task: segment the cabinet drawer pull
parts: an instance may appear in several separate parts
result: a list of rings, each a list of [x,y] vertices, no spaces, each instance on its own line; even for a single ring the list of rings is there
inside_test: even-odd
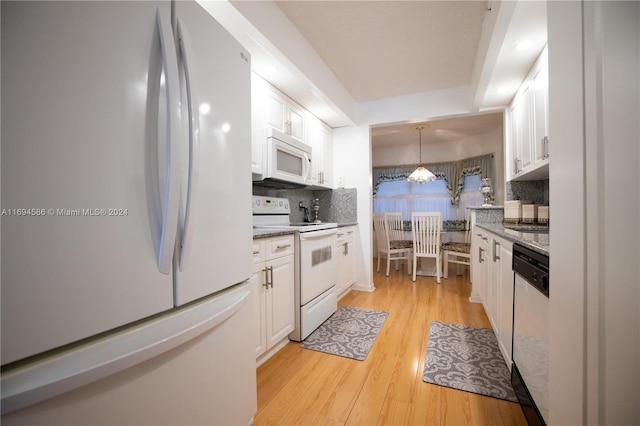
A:
[[[279,245],[275,248],[278,250],[285,249],[291,247],[291,244],[286,244],[284,245]]]
[[[253,254],[254,256],[260,254],[260,253],[259,249],[258,251],[253,251]]]

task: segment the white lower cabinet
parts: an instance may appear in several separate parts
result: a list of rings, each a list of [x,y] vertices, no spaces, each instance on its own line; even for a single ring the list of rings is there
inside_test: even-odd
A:
[[[488,232],[476,227],[473,228],[471,242],[471,280],[473,284],[473,292],[472,297],[474,302],[480,302],[485,304],[489,270],[489,264],[487,261],[489,254]]]
[[[498,236],[490,233],[491,241],[491,270],[490,279],[493,288],[491,310],[487,313],[490,317],[491,322],[499,343],[500,349],[507,365],[511,368],[512,344],[513,302],[513,288],[514,282],[512,268],[512,242]]]
[[[355,262],[354,249],[356,226],[350,226],[348,227],[342,227],[338,229],[336,249],[335,255],[337,260],[337,271],[338,275],[336,289],[336,293],[339,298],[348,292],[350,288],[355,282]]]
[[[260,365],[289,341],[288,336],[294,329],[295,324],[294,309],[294,240],[292,235],[287,236],[254,240],[253,245],[253,252],[254,266],[251,281],[253,291],[252,298],[256,315],[255,326],[256,357]]]
[[[507,365],[511,368],[512,358],[513,285],[514,281],[512,267],[512,242],[476,226],[472,236],[472,243],[473,281],[474,291],[477,291],[498,341],[499,347]]]

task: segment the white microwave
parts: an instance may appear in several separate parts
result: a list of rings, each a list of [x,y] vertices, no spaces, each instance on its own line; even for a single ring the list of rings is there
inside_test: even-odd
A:
[[[263,179],[253,183],[259,185],[277,188],[298,188],[310,185],[311,161],[312,147],[300,142],[289,136],[275,129],[269,129],[267,133],[266,142],[266,152],[263,153],[263,158],[265,162],[263,169]]]

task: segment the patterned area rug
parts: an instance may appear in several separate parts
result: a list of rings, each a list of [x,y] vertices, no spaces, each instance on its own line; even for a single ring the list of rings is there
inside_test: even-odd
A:
[[[510,372],[502,356],[493,330],[463,325],[432,321],[431,324],[423,372],[423,381],[434,384],[515,402],[518,402],[510,381]]]
[[[388,315],[387,311],[383,311],[344,306],[340,308],[329,318],[313,332],[299,345],[304,348],[358,360],[364,360],[373,344]]]

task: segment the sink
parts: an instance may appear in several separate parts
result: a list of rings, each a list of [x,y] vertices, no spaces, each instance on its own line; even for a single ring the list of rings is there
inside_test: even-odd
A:
[[[506,224],[503,226],[507,229],[519,232],[530,233],[536,233],[549,234],[549,226],[537,225],[516,225]]]

